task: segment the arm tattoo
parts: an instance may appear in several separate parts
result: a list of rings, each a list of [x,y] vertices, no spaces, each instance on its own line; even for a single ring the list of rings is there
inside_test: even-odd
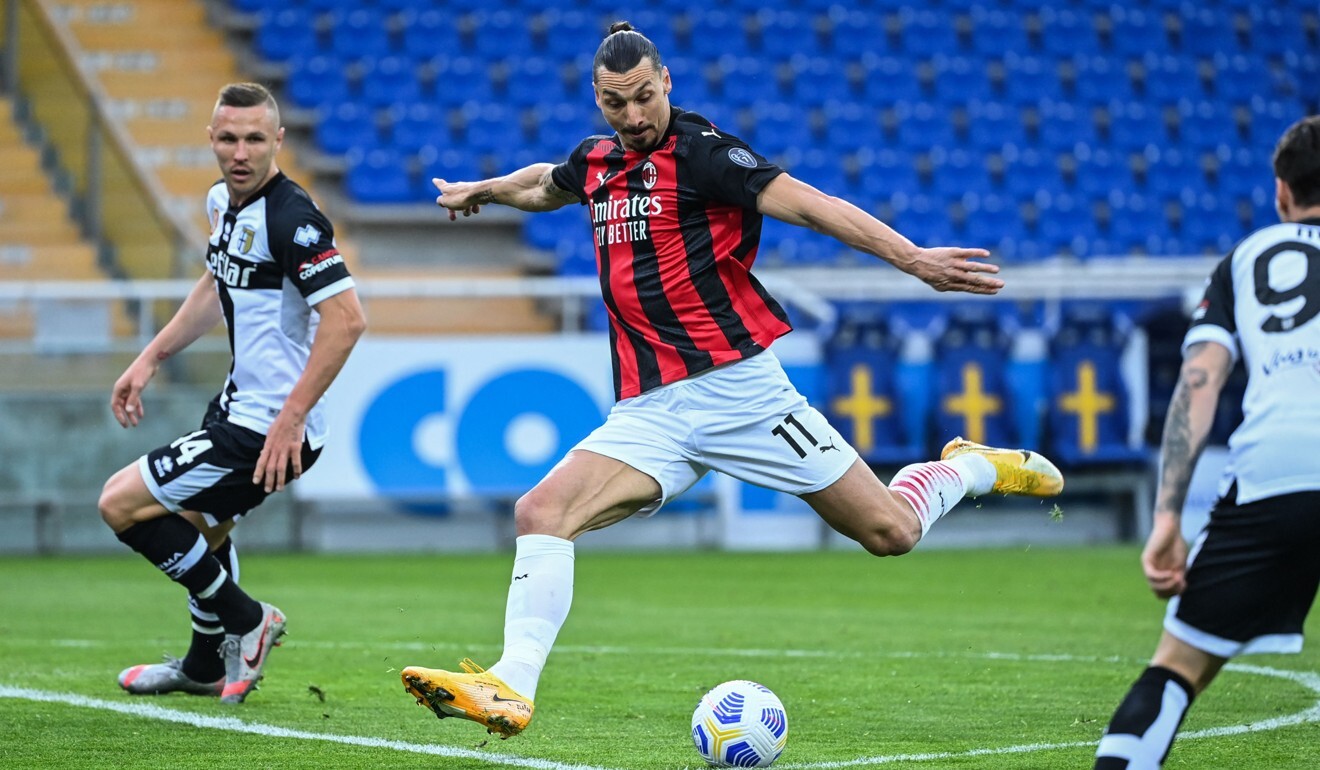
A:
[[[541,188],[543,193],[552,199],[562,201],[576,201],[577,197],[572,193],[558,186],[553,180],[552,173],[548,171],[541,178]]]
[[[1160,509],[1180,513],[1185,501],[1193,470],[1208,438],[1208,429],[1198,436],[1193,435],[1190,415],[1193,391],[1201,390],[1209,384],[1211,378],[1206,368],[1190,367],[1185,369],[1176,387],[1166,421],[1161,452],[1161,476],[1160,480],[1161,498],[1158,503]]]
[[[487,189],[482,191],[475,196],[474,204],[481,205],[495,203],[495,195],[492,189]]]

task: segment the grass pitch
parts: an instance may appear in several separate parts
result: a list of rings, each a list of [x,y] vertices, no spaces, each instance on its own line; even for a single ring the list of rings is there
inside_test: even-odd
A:
[[[114,680],[122,667],[185,651],[189,620],[183,593],[138,557],[0,559],[0,767],[284,768],[437,767],[465,770],[517,766],[552,770],[580,766],[622,770],[703,767],[688,738],[690,714],[701,692],[722,681],[743,677],[765,683],[784,700],[789,720],[788,747],[776,767],[1089,768],[1094,746],[1115,706],[1152,652],[1164,607],[1146,592],[1134,547],[932,552],[882,560],[851,552],[788,554],[604,553],[585,548],[578,553],[574,607],[541,683],[536,716],[526,733],[503,743],[466,720],[437,720],[404,693],[397,671],[409,664],[451,668],[466,655],[487,666],[498,657],[511,555],[453,555],[371,557],[244,554],[243,583],[252,594],[279,605],[289,616],[289,641],[272,655],[263,687],[238,708],[194,696],[134,697],[121,693]],[[1320,657],[1314,621],[1310,648],[1300,656],[1243,657],[1194,706],[1183,729],[1194,737],[1176,743],[1167,768],[1315,768],[1320,762]]]

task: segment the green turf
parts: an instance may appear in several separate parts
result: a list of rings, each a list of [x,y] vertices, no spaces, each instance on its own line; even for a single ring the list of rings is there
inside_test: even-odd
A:
[[[183,593],[139,558],[0,559],[0,684],[307,731],[455,747],[491,755],[490,760],[429,756],[396,750],[226,732],[67,704],[0,697],[0,767],[202,768],[444,767],[459,770],[500,767],[500,755],[637,770],[702,766],[687,737],[691,710],[702,691],[726,679],[747,678],[769,685],[785,702],[790,726],[783,766],[904,755],[954,754],[1016,746],[1093,743],[1153,648],[1163,607],[1146,592],[1132,547],[917,553],[882,561],[860,554],[579,553],[574,608],[541,683],[536,718],[527,732],[508,742],[490,740],[476,724],[455,720],[438,721],[403,692],[397,673],[405,664],[452,668],[464,655],[488,665],[497,657],[511,557],[447,555],[372,557],[246,555],[242,581],[254,595],[278,604],[289,616],[290,640],[272,656],[263,688],[238,708],[187,695],[135,699],[119,692],[113,677],[125,666],[183,652],[189,629]],[[1277,730],[1183,741],[1175,746],[1168,768],[1315,768],[1320,725],[1310,722]],[[1320,695],[1286,679],[1228,670],[1192,710],[1185,731],[1247,724],[1308,710]],[[886,762],[894,768],[1089,768],[1090,745],[1044,750]],[[1240,662],[1290,671],[1320,671],[1315,646],[1301,656],[1252,656]]]

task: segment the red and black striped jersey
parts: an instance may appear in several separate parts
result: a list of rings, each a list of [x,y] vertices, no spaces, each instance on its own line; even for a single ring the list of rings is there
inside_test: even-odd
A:
[[[722,364],[759,353],[792,328],[782,308],[750,272],[759,247],[763,216],[757,211],[757,195],[783,170],[752,151],[743,141],[718,129],[702,116],[674,108],[669,127],[658,146],[648,154],[626,151],[618,137],[592,136],[580,143],[568,160],[553,169],[553,182],[589,206],[603,298],[609,315],[616,398],[628,398]]]

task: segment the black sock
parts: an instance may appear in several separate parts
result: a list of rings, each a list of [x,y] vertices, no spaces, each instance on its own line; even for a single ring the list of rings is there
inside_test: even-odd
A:
[[[1140,676],[1116,711],[1098,747],[1094,770],[1136,770],[1162,766],[1169,753],[1174,739],[1195,696],[1193,686],[1180,675],[1164,667],[1148,667]]]
[[[192,634],[190,646],[182,662],[182,672],[195,681],[210,682],[223,679],[225,675],[224,662],[218,653],[224,638],[225,632],[212,601],[189,594]],[[212,554],[228,572],[231,578],[238,582],[238,558],[231,539],[227,538]]]
[[[260,604],[244,593],[221,566],[220,562],[210,553],[204,538],[192,524],[175,513],[135,524],[117,535],[118,539],[145,557],[172,579],[200,598],[210,600],[214,614],[218,616],[227,633],[244,634],[260,624],[262,613]]]

